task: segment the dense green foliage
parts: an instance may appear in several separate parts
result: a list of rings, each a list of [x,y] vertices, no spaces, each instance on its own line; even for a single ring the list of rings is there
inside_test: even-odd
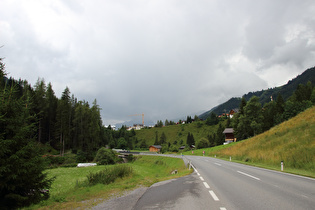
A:
[[[114,131],[109,127],[107,128],[103,126],[100,111],[101,110],[95,98],[91,106],[86,100],[78,100],[70,91],[67,86],[63,92],[60,99],[56,97],[51,84],[46,85],[44,79],[39,79],[34,86],[34,88],[29,85],[27,81],[20,80],[18,81],[12,78],[7,78],[4,71],[4,65],[1,61],[1,72],[0,79],[2,83],[2,90],[5,86],[7,90],[14,89],[15,92],[13,97],[17,99],[23,99],[28,112],[33,118],[31,121],[34,133],[31,135],[38,143],[51,146],[54,154],[64,156],[66,151],[71,150],[78,155],[81,162],[93,160],[98,149],[103,146],[108,145],[112,148],[133,149],[135,140],[133,137],[136,133],[133,131],[128,131],[124,125],[119,131]],[[5,120],[9,120],[9,116]]]
[[[38,202],[49,197],[49,192],[45,190],[50,187],[52,179],[47,179],[46,174],[43,173],[45,166],[44,160],[40,156],[40,151],[34,138],[35,136],[35,125],[36,119],[31,109],[32,103],[30,99],[30,90],[27,88],[23,90],[22,96],[19,91],[19,87],[15,84],[9,85],[9,81],[3,80],[5,74],[4,69],[4,65],[0,59],[0,90],[0,209],[13,209],[29,205],[29,204]]]
[[[115,163],[117,160],[116,155],[114,151],[110,149],[105,149],[107,148],[103,147],[99,149],[94,160],[98,165],[104,165],[115,164]]]
[[[100,109],[95,99],[91,107],[87,101],[78,101],[70,92],[68,87],[65,88],[60,99],[56,97],[51,84],[46,85],[43,79],[39,79],[33,88],[26,81],[7,78],[4,64],[0,58],[0,205],[2,209],[22,207],[49,197],[49,190],[52,180],[47,178],[43,171],[49,163],[50,166],[63,164],[69,166],[73,166],[76,161],[83,162],[93,160],[98,149],[103,146],[109,145],[113,148],[118,146],[123,148],[133,148],[131,137],[135,135],[134,131],[128,133],[125,127],[118,131],[114,131],[110,128],[105,128],[102,124],[100,113]],[[68,150],[72,150],[78,156],[75,158],[62,158]],[[47,153],[51,153],[43,158],[42,156]]]
[[[254,96],[247,102],[243,96],[240,106],[239,111],[233,119],[233,127],[235,131],[236,138],[239,140],[243,140],[261,133],[268,130],[274,126],[293,117],[302,112],[313,105],[311,96],[315,93],[315,89],[309,81],[306,85],[300,84],[296,90],[290,98],[286,101],[284,101],[282,96],[278,94],[277,100],[268,102],[262,107],[258,97]]]

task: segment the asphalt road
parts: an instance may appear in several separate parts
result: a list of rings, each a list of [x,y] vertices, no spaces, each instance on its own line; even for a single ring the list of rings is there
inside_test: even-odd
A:
[[[193,174],[185,177],[156,184],[149,188],[136,203],[132,209],[193,209],[244,210],[275,209],[279,210],[302,209],[315,209],[315,179],[278,172],[244,165],[227,161],[207,157],[189,156],[184,157],[189,161],[191,161],[196,170]]]

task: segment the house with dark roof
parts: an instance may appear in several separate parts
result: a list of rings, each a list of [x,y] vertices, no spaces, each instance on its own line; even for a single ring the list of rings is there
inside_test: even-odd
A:
[[[234,129],[232,128],[226,128],[223,132],[225,135],[225,143],[223,144],[227,144],[232,142],[236,142],[236,139],[234,135]]]
[[[162,147],[163,146],[157,145],[152,145],[149,147],[149,151],[152,152],[160,152],[160,151]]]

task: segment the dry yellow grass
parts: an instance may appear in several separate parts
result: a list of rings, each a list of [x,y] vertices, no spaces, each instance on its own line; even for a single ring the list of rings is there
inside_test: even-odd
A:
[[[273,128],[266,132],[249,139],[240,142],[228,148],[209,153],[211,156],[215,154],[218,156],[227,158],[231,156],[237,160],[256,163],[265,164],[273,166],[278,165],[283,160],[285,164],[288,167],[307,170],[315,170],[315,106],[311,108],[293,118]]]

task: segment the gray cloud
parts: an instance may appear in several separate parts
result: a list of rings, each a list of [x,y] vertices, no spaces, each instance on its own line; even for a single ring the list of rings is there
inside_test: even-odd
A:
[[[5,57],[7,70],[12,77],[26,79],[34,85],[38,77],[44,77],[46,82],[51,82],[58,97],[67,85],[79,100],[85,99],[91,102],[96,98],[101,108],[104,123],[110,124],[131,119],[128,115],[138,113],[145,113],[146,118],[151,120],[170,119],[209,109],[231,97],[240,96],[244,93],[283,84],[314,64],[315,52],[314,18],[315,8],[313,1],[269,1],[255,2],[247,0],[239,1],[145,1],[141,0],[129,2],[121,1],[88,1],[84,0],[74,1],[35,1],[29,2],[4,0],[0,9],[0,45],[5,45],[1,50],[1,57]]]

